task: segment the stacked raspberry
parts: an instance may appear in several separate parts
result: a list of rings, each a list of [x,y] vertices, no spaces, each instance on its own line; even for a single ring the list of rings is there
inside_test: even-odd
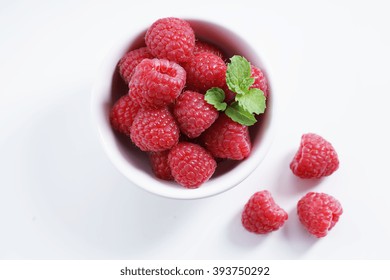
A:
[[[159,19],[150,26],[145,35],[145,45],[124,55],[118,64],[118,72],[128,86],[128,94],[120,98],[113,106],[110,113],[110,121],[115,130],[128,136],[139,149],[149,154],[151,169],[157,178],[174,181],[187,188],[197,188],[212,176],[217,166],[216,159],[242,160],[250,155],[251,145],[248,126],[234,121],[214,104],[205,98],[206,92],[213,88],[226,89],[226,94],[234,96],[235,92],[231,93],[227,83],[227,74],[228,68],[222,51],[209,43],[198,40],[189,23],[181,19],[171,17]],[[252,83],[248,86],[264,91],[264,96],[268,90],[267,81],[259,68],[252,66]]]

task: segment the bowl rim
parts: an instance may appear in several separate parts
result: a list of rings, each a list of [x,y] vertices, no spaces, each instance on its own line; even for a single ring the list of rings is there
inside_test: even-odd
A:
[[[267,103],[267,117],[262,129],[266,131],[261,137],[261,147],[253,146],[250,156],[242,161],[234,167],[234,171],[205,182],[203,185],[196,189],[188,189],[181,187],[172,187],[172,182],[161,180],[152,175],[152,171],[147,173],[131,165],[117,148],[118,142],[114,131],[112,130],[107,112],[107,106],[111,106],[111,104],[108,92],[111,92],[111,88],[112,80],[109,79],[116,70],[117,64],[119,60],[128,49],[135,39],[141,35],[146,28],[137,28],[138,32],[135,32],[131,35],[122,36],[105,57],[95,76],[95,80],[92,88],[91,97],[90,108],[92,119],[100,141],[106,154],[115,167],[128,179],[134,184],[143,189],[149,192],[163,197],[182,200],[206,198],[222,193],[238,185],[252,173],[260,164],[264,159],[270,149],[275,133],[275,101],[277,98],[275,92],[275,86],[272,81],[272,70],[265,59],[262,57],[250,47],[246,40],[242,39],[235,31],[230,28],[224,27],[215,22],[201,19],[187,19],[190,21],[196,21],[205,24],[210,24],[228,31],[241,38],[243,42],[254,54],[259,60],[267,78],[269,86],[271,90],[270,94],[271,98]]]

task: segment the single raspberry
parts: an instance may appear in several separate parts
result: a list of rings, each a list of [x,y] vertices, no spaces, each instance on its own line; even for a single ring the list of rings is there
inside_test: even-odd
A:
[[[213,124],[213,125],[202,134],[202,140],[205,146],[211,153],[214,157],[221,158],[226,158],[236,160],[241,160],[249,156],[251,149],[251,144],[248,127],[235,122],[223,113],[221,113],[217,120]]]
[[[109,119],[110,117],[110,122],[113,128],[118,131],[125,134],[130,136],[130,129],[136,115],[140,107],[138,103],[133,100],[129,95],[125,95],[118,99],[115,103],[111,109]]]
[[[155,176],[163,180],[169,180],[167,181],[173,180],[173,177],[171,173],[171,170],[168,164],[168,158],[169,150],[164,150],[166,151],[156,152],[150,152],[149,156],[153,173],[155,174]]]
[[[140,62],[135,69],[133,76],[129,84],[129,94],[133,96],[135,100],[139,103],[141,107],[147,107],[152,108],[165,106],[173,102],[179,95],[185,86],[186,78],[186,71],[179,65],[165,59],[158,59],[145,59]]]
[[[184,66],[187,73],[187,86],[192,89],[201,93],[205,93],[209,89],[213,87],[218,87],[222,88],[226,83],[226,71],[227,67],[222,58],[212,53],[208,52],[202,52],[193,56]]]
[[[319,178],[325,176],[329,176],[338,169],[339,165],[338,155],[333,147],[330,143],[320,136],[316,134],[312,133],[302,135],[300,146],[290,165],[290,168],[295,175],[302,178]]]
[[[124,55],[121,59],[118,64],[119,72],[121,76],[126,83],[127,84],[129,83],[134,72],[135,67],[144,59],[147,58],[151,59],[154,57],[153,56],[146,47],[141,47],[141,48],[130,51]]]
[[[338,221],[343,212],[342,207],[338,200],[328,194],[322,193],[310,192],[299,200],[297,206],[297,213],[300,221],[307,230],[313,235],[319,238],[327,235],[328,231],[332,229]]]
[[[246,204],[243,211],[241,220],[243,225],[248,231],[259,234],[264,234],[272,232],[277,230],[282,227],[285,222],[288,218],[288,214],[278,205],[276,204],[269,191],[265,190],[255,193],[249,200]]]
[[[215,46],[209,43],[197,40],[195,43],[194,53],[195,55],[202,52],[207,52],[212,53],[222,58],[223,59],[222,51],[220,50]]]
[[[179,125],[181,131],[185,134],[190,138],[194,138],[198,137],[201,133],[211,126],[214,121],[218,118],[218,111],[214,107],[214,106],[206,102],[204,98],[204,95],[193,91],[185,91],[178,97],[174,106],[173,112],[176,119]]]
[[[265,97],[268,97],[268,83],[266,78],[264,74],[261,69],[255,66],[251,65],[251,77],[254,78],[254,82],[251,86],[250,88],[257,88],[263,91]]]
[[[188,61],[193,54],[195,43],[195,34],[189,23],[182,19],[171,17],[160,19],[153,23],[147,31],[145,37],[146,44],[150,51],[155,57],[168,59],[168,60],[180,63]]]
[[[187,188],[197,188],[212,176],[217,166],[216,162],[207,150],[196,144],[188,142],[180,142],[170,150],[168,157],[168,163],[171,169],[172,174],[176,182]]]
[[[141,108],[137,114],[131,127],[131,138],[135,145],[144,151],[161,151],[169,149],[178,143],[179,136],[180,134],[179,129],[172,115],[166,107],[155,109],[151,109]]]

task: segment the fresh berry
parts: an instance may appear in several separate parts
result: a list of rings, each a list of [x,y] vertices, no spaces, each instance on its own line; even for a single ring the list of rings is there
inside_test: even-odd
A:
[[[111,109],[110,114],[110,122],[113,128],[118,131],[124,134],[130,135],[130,129],[137,113],[140,107],[137,102],[134,101],[129,95],[125,95],[118,99],[115,103]]]
[[[200,42],[199,40],[195,42],[194,54],[197,54],[203,52],[209,52],[214,54],[222,58],[223,58],[222,52],[215,46],[209,43],[201,41]]]
[[[251,77],[254,78],[254,82],[251,86],[250,88],[257,88],[263,91],[264,92],[264,96],[267,97],[268,95],[268,83],[266,78],[264,74],[261,69],[255,66],[251,65]]]
[[[205,146],[211,153],[215,157],[220,158],[224,158],[236,160],[241,160],[249,156],[251,149],[251,143],[249,135],[249,131],[247,126],[239,124],[228,117],[223,113],[221,113],[217,120],[213,123],[214,124],[201,135],[202,139]]]
[[[131,127],[131,138],[135,145],[144,151],[161,151],[169,149],[178,143],[179,136],[180,134],[179,129],[173,117],[167,108],[164,107],[156,109],[151,109],[141,108],[137,114]]]
[[[211,105],[204,100],[204,95],[193,91],[185,91],[178,97],[174,106],[174,115],[179,125],[181,131],[185,134],[190,138],[198,137],[201,133],[211,126],[214,121],[218,118],[218,111]]]
[[[205,93],[209,89],[213,87],[218,87],[222,88],[226,83],[225,76],[226,78],[226,71],[227,67],[221,57],[209,52],[202,52],[193,56],[184,66],[187,73],[187,86],[192,89],[201,93]]]
[[[197,188],[212,176],[216,168],[216,163],[214,159],[207,150],[196,144],[188,142],[180,142],[170,150],[168,157],[168,163],[171,169],[172,174],[176,182],[187,188]]]
[[[184,88],[186,80],[186,71],[179,65],[165,59],[155,59],[145,59],[140,62],[135,69],[133,76],[129,84],[129,94],[139,103],[141,107],[146,107],[153,108],[165,106],[174,102]]]
[[[135,67],[144,59],[147,58],[151,59],[153,56],[146,47],[141,47],[141,48],[133,50],[125,54],[121,59],[118,64],[119,72],[121,76],[126,83],[127,84],[129,83],[134,72]]]
[[[168,164],[168,158],[169,150],[164,150],[166,151],[156,152],[150,152],[149,156],[153,173],[155,174],[155,176],[163,180],[169,180],[167,181],[173,180],[173,177],[171,173],[171,170]]]
[[[288,214],[278,205],[276,204],[269,191],[265,190],[255,193],[249,200],[246,204],[243,211],[241,220],[243,225],[248,231],[259,234],[264,234],[272,232],[277,230],[282,227],[285,222],[288,218]]]
[[[146,44],[150,51],[155,57],[168,59],[168,60],[180,63],[188,61],[193,54],[195,43],[195,34],[189,23],[184,20],[171,17],[160,19],[153,23],[147,31],[145,37]]]
[[[323,237],[327,235],[328,231],[332,229],[338,221],[343,212],[342,207],[338,200],[328,194],[322,193],[310,192],[300,199],[297,205],[297,211],[299,219],[308,232],[317,237]]]
[[[290,165],[290,168],[295,175],[301,178],[320,178],[324,176],[329,176],[338,169],[339,165],[338,155],[333,147],[330,143],[320,136],[316,134],[312,133],[302,135],[300,146]]]

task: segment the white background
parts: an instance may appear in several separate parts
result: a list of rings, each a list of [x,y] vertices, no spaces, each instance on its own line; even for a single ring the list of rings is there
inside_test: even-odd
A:
[[[23,1],[0,0],[0,259],[390,259],[389,147],[390,41],[388,9],[384,1],[289,1],[255,1],[212,2],[208,1]],[[233,27],[257,49],[270,65],[272,78],[277,87],[277,130],[274,142],[266,158],[253,174],[237,187],[216,197],[192,201],[180,201],[157,197],[134,186],[112,166],[100,145],[89,108],[91,90],[97,68],[117,39],[140,23],[145,24],[166,16],[204,19]],[[340,169],[330,177],[317,181],[294,178],[288,166],[302,135],[307,132],[318,133],[333,143],[340,157]],[[344,213],[339,222],[326,238],[316,239],[303,230],[296,217],[296,202],[308,191],[326,192],[338,198],[343,205]],[[281,230],[265,236],[250,234],[241,227],[240,216],[243,206],[253,193],[263,189],[270,189],[276,201],[289,213],[289,219]]]

